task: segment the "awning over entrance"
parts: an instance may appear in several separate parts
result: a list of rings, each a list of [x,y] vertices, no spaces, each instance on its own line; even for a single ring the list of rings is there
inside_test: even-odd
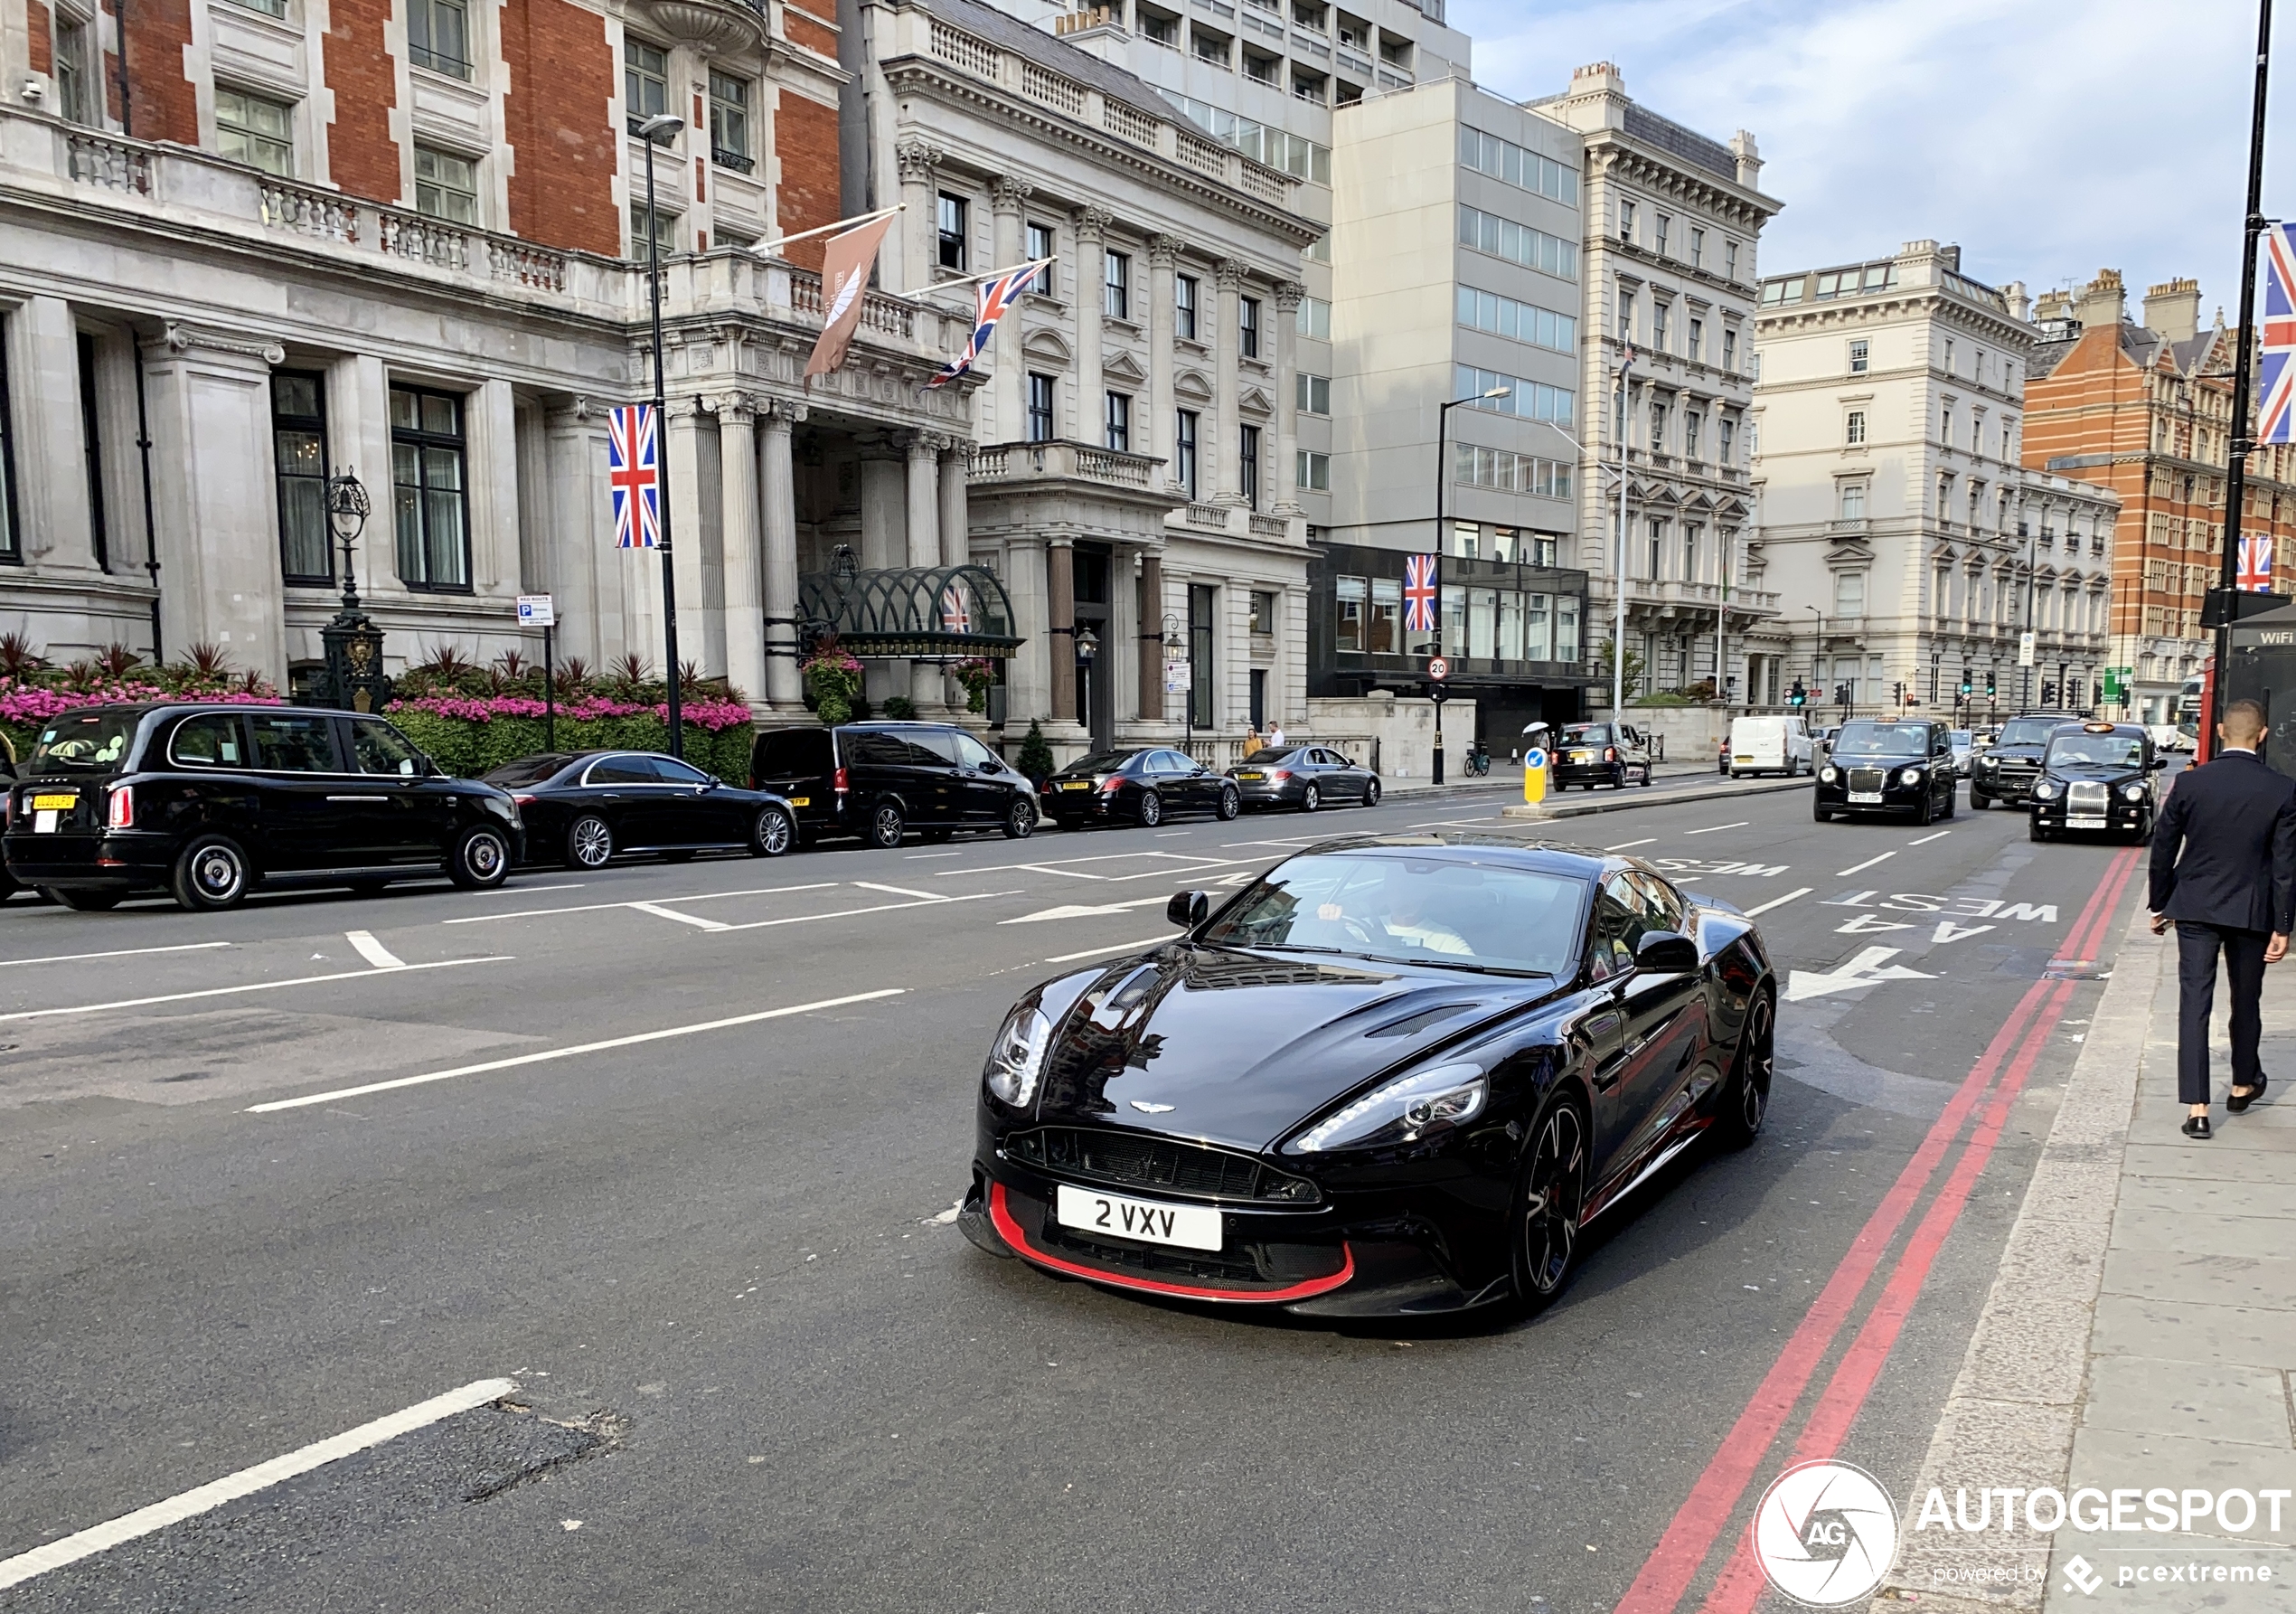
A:
[[[963,657],[1009,658],[1023,640],[1012,635],[1013,609],[999,580],[985,567],[971,564],[950,567],[862,570],[851,565],[850,552],[842,552],[830,571],[800,576],[800,609],[806,628],[814,637],[834,631],[842,647],[859,656]]]

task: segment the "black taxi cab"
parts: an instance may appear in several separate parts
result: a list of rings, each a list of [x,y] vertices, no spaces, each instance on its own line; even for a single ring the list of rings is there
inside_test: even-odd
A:
[[[249,703],[103,703],[49,718],[5,797],[5,864],[16,882],[49,892],[70,909],[107,910],[140,891],[167,891],[187,910],[234,908],[257,884],[344,885],[365,893],[400,879],[446,877],[466,890],[499,886],[519,854],[523,828],[515,801],[494,785],[448,776],[386,719],[355,713]]]
[[[1820,822],[1867,814],[1909,815],[1917,825],[1955,814],[1958,777],[1949,730],[1941,722],[1914,720],[1857,720],[1841,724],[1817,774],[1812,818]]]
[[[2075,831],[2118,834],[2138,842],[2149,836],[2159,806],[2156,775],[2167,767],[2144,727],[2139,724],[2094,721],[2060,724],[2049,737],[2030,795],[2029,839],[2045,842]]]

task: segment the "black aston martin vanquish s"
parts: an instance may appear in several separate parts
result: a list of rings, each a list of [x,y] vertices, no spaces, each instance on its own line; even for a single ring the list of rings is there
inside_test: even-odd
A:
[[[1544,1304],[1566,1283],[1582,1228],[1705,1132],[1741,1147],[1760,1128],[1771,1085],[1776,984],[1755,927],[1728,905],[1679,890],[1639,860],[1463,834],[1335,840],[1291,857],[1213,911],[1205,892],[1181,892],[1170,905],[1185,935],[1153,951],[1059,977],[1025,996],[999,1031],[983,1074],[974,1179],[959,1222],[983,1249],[1101,1284],[1181,1298],[1271,1305],[1327,1317],[1437,1313],[1499,1303]]]

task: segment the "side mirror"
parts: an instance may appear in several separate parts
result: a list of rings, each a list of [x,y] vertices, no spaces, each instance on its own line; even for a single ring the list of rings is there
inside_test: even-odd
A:
[[[1635,964],[1639,970],[1653,974],[1677,974],[1696,971],[1700,962],[1697,944],[1685,935],[1671,931],[1651,931],[1644,934],[1636,950]]]
[[[2159,771],[2166,769],[2168,766],[2168,760],[2164,757],[2156,757],[2148,766],[2148,771]]]
[[[1166,912],[1168,920],[1174,925],[1191,930],[1205,922],[1209,916],[1209,904],[1208,893],[1201,891],[1176,892],[1168,901]]]

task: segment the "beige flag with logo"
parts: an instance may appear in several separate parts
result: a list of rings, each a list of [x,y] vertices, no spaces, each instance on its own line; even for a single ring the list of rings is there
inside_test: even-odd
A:
[[[869,278],[882,241],[898,215],[889,215],[832,237],[825,245],[823,270],[823,327],[805,372],[806,379],[835,371],[842,363],[861,315]]]

